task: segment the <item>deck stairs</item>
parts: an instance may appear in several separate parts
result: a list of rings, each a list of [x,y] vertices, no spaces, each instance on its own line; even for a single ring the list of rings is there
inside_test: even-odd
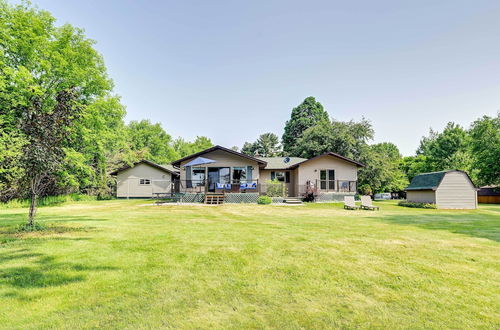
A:
[[[207,204],[223,204],[224,202],[224,194],[214,193],[212,194],[206,194],[205,197],[204,203]]]
[[[303,204],[302,199],[298,197],[287,197],[286,199],[285,197],[284,203],[287,204],[294,205],[298,205]]]

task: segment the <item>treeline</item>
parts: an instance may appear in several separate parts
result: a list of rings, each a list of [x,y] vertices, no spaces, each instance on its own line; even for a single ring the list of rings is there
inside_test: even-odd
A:
[[[50,125],[58,126],[63,117],[55,115],[64,110],[75,112],[70,125],[64,128],[62,147],[64,154],[56,171],[52,172],[47,168],[47,177],[43,179],[46,186],[44,196],[77,192],[95,195],[109,195],[113,182],[107,174],[117,168],[145,157],[159,163],[167,163],[175,159],[203,149],[212,145],[210,139],[202,136],[191,142],[181,138],[173,139],[157,124],[152,124],[148,120],[134,121],[126,125],[124,119],[126,112],[117,95],[113,93],[113,81],[108,77],[102,57],[93,47],[94,42],[86,37],[83,31],[68,24],[57,27],[53,16],[48,12],[34,8],[28,3],[12,6],[0,0],[0,200],[5,201],[15,198],[28,198],[27,171],[37,158],[43,158],[44,154],[36,155],[50,148],[50,141],[40,149],[33,145],[41,141],[35,135],[45,134],[49,141]],[[43,131],[45,125],[48,130]]]
[[[28,197],[30,166],[39,166],[35,169],[44,175],[44,196],[79,192],[92,195],[110,195],[114,182],[107,174],[117,168],[144,158],[162,164],[213,146],[208,137],[199,137],[192,141],[171,137],[159,124],[144,120],[125,123],[126,110],[113,90],[113,82],[108,76],[102,57],[93,47],[94,42],[86,37],[83,31],[68,24],[58,27],[50,13],[34,8],[28,3],[12,6],[0,0],[0,201]],[[477,120],[467,129],[451,123],[441,132],[433,132],[423,138],[415,156],[402,157],[396,145],[389,142],[373,144],[374,129],[367,119],[345,122],[331,119],[321,104],[311,96],[292,110],[290,119],[285,123],[281,138],[273,133],[262,134],[255,142],[246,142],[240,151],[251,155],[270,156],[284,155],[309,158],[330,150],[366,164],[359,174],[360,188],[363,193],[402,190],[416,173],[454,168],[466,170],[478,185],[498,184],[500,180],[500,115],[493,118],[486,116]],[[51,166],[43,169],[44,150],[51,155]],[[59,128],[57,134],[50,134],[50,123]],[[57,137],[52,149],[48,140]],[[64,118],[69,124],[60,123]]]
[[[281,139],[274,133],[264,133],[254,142],[246,142],[240,151],[250,155],[267,157],[282,156],[291,156],[309,158],[330,151],[332,151],[366,164],[359,172],[359,186],[362,193],[369,194],[377,192],[397,192],[403,190],[417,173],[456,169],[467,171],[477,185],[495,185],[500,183],[500,113],[495,117],[485,116],[474,121],[467,129],[450,121],[442,132],[430,131],[429,135],[422,138],[415,156],[403,157],[395,144],[388,142],[370,144],[374,136],[373,127],[368,120],[342,122],[331,118],[320,103],[313,97],[308,97],[298,106],[292,110],[291,117],[284,125],[284,132]]]

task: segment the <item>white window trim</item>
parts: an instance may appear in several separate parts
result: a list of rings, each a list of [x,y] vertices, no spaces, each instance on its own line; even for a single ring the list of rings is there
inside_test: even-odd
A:
[[[148,186],[152,185],[152,179],[150,178],[140,178],[139,181],[139,185],[144,186]],[[141,183],[142,180],[147,180],[150,182],[148,183]]]

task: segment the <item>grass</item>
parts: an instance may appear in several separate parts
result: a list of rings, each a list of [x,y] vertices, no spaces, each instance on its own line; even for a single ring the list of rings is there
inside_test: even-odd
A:
[[[55,328],[340,328],[498,328],[500,324],[500,206],[486,205],[477,210],[457,211],[400,208],[392,202],[380,202],[381,211],[345,211],[340,204],[314,204],[303,206],[244,205],[202,206],[143,206],[149,202],[116,200],[80,202],[39,209],[39,219],[49,230],[36,233],[20,233],[15,230],[26,216],[26,209],[0,209],[0,327],[26,329]]]

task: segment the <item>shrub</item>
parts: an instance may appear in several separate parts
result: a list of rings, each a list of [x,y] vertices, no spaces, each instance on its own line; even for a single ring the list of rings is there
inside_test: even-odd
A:
[[[373,191],[370,185],[366,184],[364,184],[359,187],[359,192],[363,195],[372,195],[373,193]]]
[[[401,201],[397,204],[400,206],[414,208],[434,209],[438,208],[437,207],[436,204],[428,203],[422,203],[403,201]]]
[[[272,199],[268,196],[259,196],[257,200],[257,202],[258,204],[267,205],[272,203]]]
[[[266,195],[270,197],[281,197],[286,196],[286,188],[285,184],[275,179],[276,180],[270,180],[266,181]]]
[[[38,199],[38,205],[39,207],[59,205],[67,202],[82,201],[89,201],[96,200],[96,196],[89,196],[89,195],[74,193],[76,194],[61,195],[53,196],[49,196],[43,197]],[[17,208],[25,208],[29,207],[30,203],[30,199],[13,199],[5,203],[0,203],[0,209]]]

